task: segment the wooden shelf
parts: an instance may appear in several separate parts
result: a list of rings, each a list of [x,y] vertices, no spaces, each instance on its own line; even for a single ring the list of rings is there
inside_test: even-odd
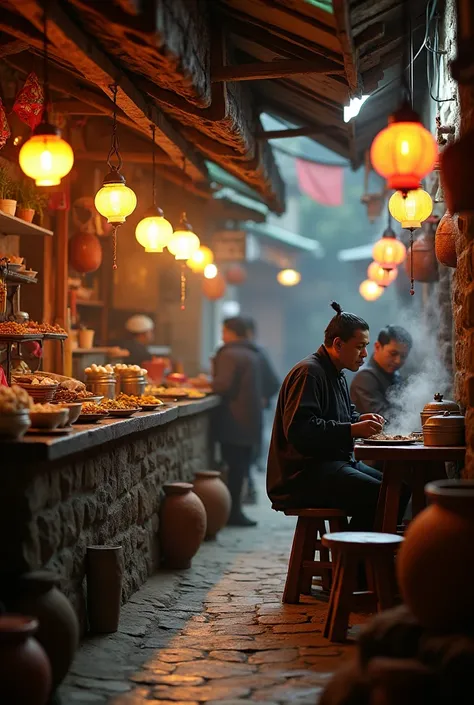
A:
[[[7,235],[30,235],[53,236],[53,232],[32,223],[29,223],[19,218],[12,216],[0,211],[0,233]]]
[[[20,272],[15,272],[11,271],[6,274],[6,279],[7,283],[16,284],[37,284],[37,279],[26,276]]]
[[[102,307],[104,306],[104,302],[99,300],[77,300],[76,302],[76,306],[89,307],[93,307],[97,308]]]

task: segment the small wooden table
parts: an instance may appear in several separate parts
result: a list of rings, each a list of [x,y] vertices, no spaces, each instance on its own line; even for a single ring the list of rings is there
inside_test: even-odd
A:
[[[464,462],[466,447],[426,447],[421,442],[416,444],[396,445],[372,445],[360,443],[355,445],[354,452],[356,460],[372,462],[378,461],[383,463],[383,478],[379,496],[374,530],[389,533],[396,533],[401,488],[404,481],[412,488],[412,513],[413,517],[425,508],[426,504],[424,489],[426,483],[446,478],[444,463],[449,462]]]

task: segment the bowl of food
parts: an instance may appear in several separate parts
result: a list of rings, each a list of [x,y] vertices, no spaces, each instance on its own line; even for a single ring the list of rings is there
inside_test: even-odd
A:
[[[81,412],[83,404],[80,402],[71,402],[67,403],[63,402],[55,405],[60,407],[67,408],[69,413],[67,423],[70,425],[74,424],[77,420]]]
[[[32,406],[30,412],[31,424],[33,428],[53,430],[67,425],[69,418],[69,410],[65,407],[58,407],[58,405],[50,404],[49,403],[43,404],[39,403]]]
[[[0,438],[4,439],[17,440],[23,437],[26,432],[31,425],[29,409],[32,401],[26,392],[19,387],[14,385],[13,387],[0,386]]]
[[[33,375],[23,374],[14,377],[14,383],[24,389],[36,403],[47,403],[52,401],[58,386],[58,382],[52,378]]]

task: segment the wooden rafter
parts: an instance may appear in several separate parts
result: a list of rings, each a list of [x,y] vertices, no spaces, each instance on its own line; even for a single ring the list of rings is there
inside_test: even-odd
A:
[[[281,130],[272,130],[260,132],[256,136],[258,140],[265,141],[276,139],[294,138],[297,137],[308,136],[315,137],[319,135],[327,134],[328,128],[312,126],[306,126],[304,127],[283,129]]]
[[[311,74],[324,74],[333,73],[340,74],[345,72],[339,68],[335,69],[333,62],[324,59],[315,57],[312,61],[307,61],[287,59],[264,62],[247,63],[237,65],[223,66],[215,70],[211,76],[212,82],[226,82],[249,81],[281,78],[294,75]]]
[[[347,0],[333,0],[333,6],[334,16],[336,20],[337,34],[342,48],[346,78],[352,94],[354,96],[360,97],[362,93],[362,83],[358,68],[356,64],[356,53],[352,37],[350,17],[349,16],[349,4]]]
[[[75,67],[90,81],[99,87],[107,96],[111,96],[111,84],[118,83],[117,104],[142,132],[149,135],[152,123],[157,127],[156,137],[157,143],[170,157],[173,162],[182,167],[185,157],[187,172],[196,182],[204,180],[207,174],[204,162],[175,129],[161,111],[138,89],[127,73],[118,67],[97,45],[93,39],[84,33],[77,24],[72,21],[55,0],[49,6],[48,35],[50,40],[63,57],[73,57]],[[15,9],[38,30],[42,31],[43,17],[41,3],[37,0],[23,0],[15,5]]]
[[[19,40],[12,40],[4,43],[0,45],[0,58],[15,54],[20,53],[28,48],[27,44]]]

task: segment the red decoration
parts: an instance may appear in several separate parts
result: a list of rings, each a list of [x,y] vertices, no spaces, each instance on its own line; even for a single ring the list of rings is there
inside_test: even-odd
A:
[[[214,279],[203,279],[203,285],[202,283],[203,292],[208,299],[212,300],[216,300],[221,298],[225,295],[226,289],[226,282],[223,276],[219,272]]]
[[[69,210],[70,204],[69,192],[65,190],[59,190],[50,194],[48,202],[48,209],[52,211],[62,211]]]
[[[14,103],[13,110],[23,122],[27,124],[33,130],[40,124],[44,108],[44,95],[43,90],[38,78],[33,71],[28,76],[23,87],[17,95]]]
[[[74,270],[80,273],[87,273],[95,271],[99,268],[102,262],[102,250],[100,242],[97,236],[93,233],[79,232],[72,236],[69,242],[69,263]]]
[[[6,143],[11,134],[11,131],[9,126],[4,108],[0,98],[0,149],[5,146]]]
[[[247,274],[244,268],[237,264],[235,264],[230,266],[227,270],[225,275],[227,282],[232,285],[240,285],[244,283],[247,277]]]
[[[438,262],[444,265],[455,269],[457,265],[456,239],[459,235],[457,220],[457,216],[452,217],[448,210],[441,219],[436,230],[435,241],[435,251]]]
[[[2,367],[0,365],[0,386],[9,386],[7,380],[5,373]]]

